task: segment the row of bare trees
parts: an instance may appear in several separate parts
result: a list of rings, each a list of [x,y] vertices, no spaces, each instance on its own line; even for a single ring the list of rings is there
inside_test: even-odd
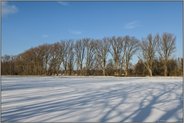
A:
[[[164,76],[167,76],[168,72],[167,71],[167,66],[168,62],[172,55],[175,51],[176,47],[175,44],[176,38],[173,34],[167,33],[165,33],[161,36],[157,35],[153,36],[150,34],[146,37],[148,38],[143,39],[142,43],[140,44],[141,54],[139,58],[144,61],[145,64],[144,64],[148,71],[149,71],[149,75],[152,76],[152,72],[153,64],[154,59],[158,56],[161,61],[163,61],[164,71]]]
[[[134,73],[134,75],[137,75],[134,70],[136,65],[132,65],[132,60],[133,56],[137,56],[143,65],[142,68],[145,67],[150,76],[154,75],[153,74],[153,66],[155,59],[159,59],[160,63],[164,65],[164,75],[167,76],[168,74],[168,62],[172,59],[172,55],[175,50],[175,41],[176,39],[174,35],[169,33],[163,33],[161,36],[158,34],[154,36],[150,34],[145,38],[140,41],[134,37],[127,36],[121,37],[115,37],[99,39],[93,39],[87,38],[75,41],[71,40],[66,41],[62,41],[52,44],[44,44],[34,48],[32,48],[22,53],[17,56],[12,57],[4,56],[1,60],[2,67],[1,70],[2,74],[25,75],[115,75],[120,76],[122,75],[129,76],[130,73]],[[131,68],[134,72],[130,72]]]

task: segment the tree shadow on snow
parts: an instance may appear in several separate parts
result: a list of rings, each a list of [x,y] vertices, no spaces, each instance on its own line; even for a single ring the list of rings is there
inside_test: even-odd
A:
[[[181,99],[180,99],[182,95],[176,93],[176,90],[182,89],[180,83],[173,83],[163,84],[157,84],[157,85],[149,83],[147,85],[135,84],[124,84],[126,85],[119,84],[106,86],[106,87],[88,91],[88,90],[83,91],[81,95],[74,95],[81,92],[80,90],[64,93],[64,95],[73,95],[72,98],[65,99],[61,98],[63,93],[59,93],[37,98],[32,99],[28,98],[24,100],[19,100],[11,103],[18,103],[19,101],[28,102],[33,100],[36,102],[39,98],[39,100],[48,98],[48,100],[40,103],[28,104],[10,109],[2,111],[2,122],[6,121],[11,122],[24,120],[38,116],[44,114],[52,113],[62,111],[56,115],[45,117],[39,118],[39,121],[47,121],[52,119],[57,118],[61,121],[66,120],[70,122],[74,121],[69,119],[79,116],[78,121],[83,122],[89,121],[93,121],[94,118],[100,116],[96,122],[109,122],[114,120],[116,122],[125,122],[129,121],[136,122],[143,122],[150,116],[152,111],[158,103],[163,105],[173,100],[167,100],[170,94],[176,95],[178,97],[173,99],[176,101],[179,101],[176,107],[165,110],[163,115],[153,121],[166,121],[173,117],[178,121],[182,120],[182,118],[178,112],[182,110],[182,105],[183,103]],[[81,114],[77,112],[87,109],[89,109],[85,116],[85,111]],[[55,99],[49,100],[52,96],[59,97]],[[134,95],[139,95],[131,102]],[[125,108],[123,106],[127,104],[131,105]],[[87,113],[95,115],[92,116],[87,116]],[[135,107],[137,109],[131,109]],[[34,85],[29,88],[34,87]],[[128,110],[133,110],[132,112]],[[171,86],[167,86],[170,84]],[[3,103],[5,104],[9,102]],[[147,102],[147,104],[144,103]]]

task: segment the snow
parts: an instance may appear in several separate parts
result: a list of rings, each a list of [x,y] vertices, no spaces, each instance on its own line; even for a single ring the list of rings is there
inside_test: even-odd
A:
[[[67,77],[69,76],[61,77],[49,77],[29,76],[25,77],[17,76],[4,76],[1,78],[2,82],[2,121],[13,122],[177,122],[182,121],[182,110],[183,106],[182,95],[182,77],[90,77]]]

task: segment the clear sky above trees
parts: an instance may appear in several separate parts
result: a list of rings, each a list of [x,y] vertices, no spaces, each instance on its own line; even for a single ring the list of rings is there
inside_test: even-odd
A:
[[[3,43],[2,41],[2,55],[7,54],[11,55],[15,55],[20,53],[32,47],[34,47],[44,43],[52,43],[56,42],[60,40],[69,39],[79,39],[87,37],[92,38],[99,38],[115,36],[127,35],[134,36],[139,39],[141,39],[146,36],[150,33],[154,34],[158,33],[161,34],[165,32],[173,33],[176,37],[176,57],[182,57],[182,2],[4,2],[2,6],[3,6],[2,34]]]

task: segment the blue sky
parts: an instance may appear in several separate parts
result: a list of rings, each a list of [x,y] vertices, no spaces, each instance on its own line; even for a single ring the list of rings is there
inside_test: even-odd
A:
[[[7,54],[12,55],[16,55],[32,47],[34,47],[44,43],[52,43],[56,42],[60,40],[69,39],[79,39],[87,37],[94,38],[99,38],[115,36],[122,36],[127,35],[134,36],[140,39],[147,36],[150,33],[154,34],[158,33],[161,34],[165,32],[173,33],[176,37],[176,44],[177,48],[175,57],[182,56],[182,2],[7,2],[3,4],[2,37],[2,55]]]

